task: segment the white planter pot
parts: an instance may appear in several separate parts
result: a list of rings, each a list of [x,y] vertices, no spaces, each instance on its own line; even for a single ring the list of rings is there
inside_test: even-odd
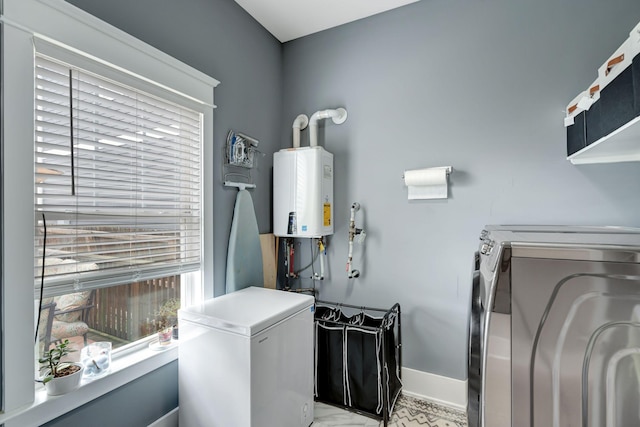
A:
[[[81,369],[73,374],[62,377],[54,378],[45,384],[45,387],[48,395],[55,396],[65,394],[78,388],[81,380],[84,368],[82,364],[78,363],[72,363],[72,364],[80,367]]]

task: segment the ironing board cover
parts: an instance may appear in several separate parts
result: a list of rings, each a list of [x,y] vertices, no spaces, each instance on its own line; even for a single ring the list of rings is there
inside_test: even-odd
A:
[[[228,293],[251,286],[263,287],[263,274],[262,255],[258,227],[251,196],[247,189],[240,189],[237,194],[231,228],[228,249],[226,276],[226,293]]]

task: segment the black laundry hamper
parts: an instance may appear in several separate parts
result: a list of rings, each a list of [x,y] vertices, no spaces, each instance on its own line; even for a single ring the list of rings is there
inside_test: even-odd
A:
[[[401,313],[399,303],[387,310],[321,301],[316,301],[315,318],[315,354],[315,400],[324,402],[383,420],[386,426],[402,388],[401,377]]]

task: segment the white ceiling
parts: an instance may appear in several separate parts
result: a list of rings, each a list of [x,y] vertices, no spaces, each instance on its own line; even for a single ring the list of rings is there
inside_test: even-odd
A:
[[[360,19],[418,1],[419,0],[273,0],[269,1],[261,0],[234,0],[281,42],[286,42],[310,34]]]

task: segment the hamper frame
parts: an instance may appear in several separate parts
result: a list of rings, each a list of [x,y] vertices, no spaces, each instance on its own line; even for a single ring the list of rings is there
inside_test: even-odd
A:
[[[382,383],[377,385],[382,388],[382,404],[383,408],[380,414],[353,407],[344,403],[324,399],[318,396],[316,391],[315,400],[383,421],[385,427],[388,425],[394,405],[402,391],[402,345],[401,322],[401,309],[399,303],[395,303],[390,309],[384,309],[316,300],[316,307],[323,306],[340,311],[345,308],[364,314],[368,312],[382,313],[382,317],[369,316],[381,320],[381,326],[368,326],[353,324],[346,321],[338,320],[319,319],[314,317],[314,324],[322,323],[332,328],[341,328],[346,337],[347,328],[355,328],[379,334],[381,338],[381,375],[380,379]],[[397,391],[383,385],[388,384],[390,377],[393,373],[388,371],[387,367],[389,362],[387,358],[385,329],[393,331],[393,351],[396,357],[396,373],[399,383]],[[317,376],[318,357],[316,352],[314,363],[315,369],[313,375]],[[346,352],[346,347],[342,346],[343,358]],[[315,340],[315,346],[318,338],[316,335]]]

